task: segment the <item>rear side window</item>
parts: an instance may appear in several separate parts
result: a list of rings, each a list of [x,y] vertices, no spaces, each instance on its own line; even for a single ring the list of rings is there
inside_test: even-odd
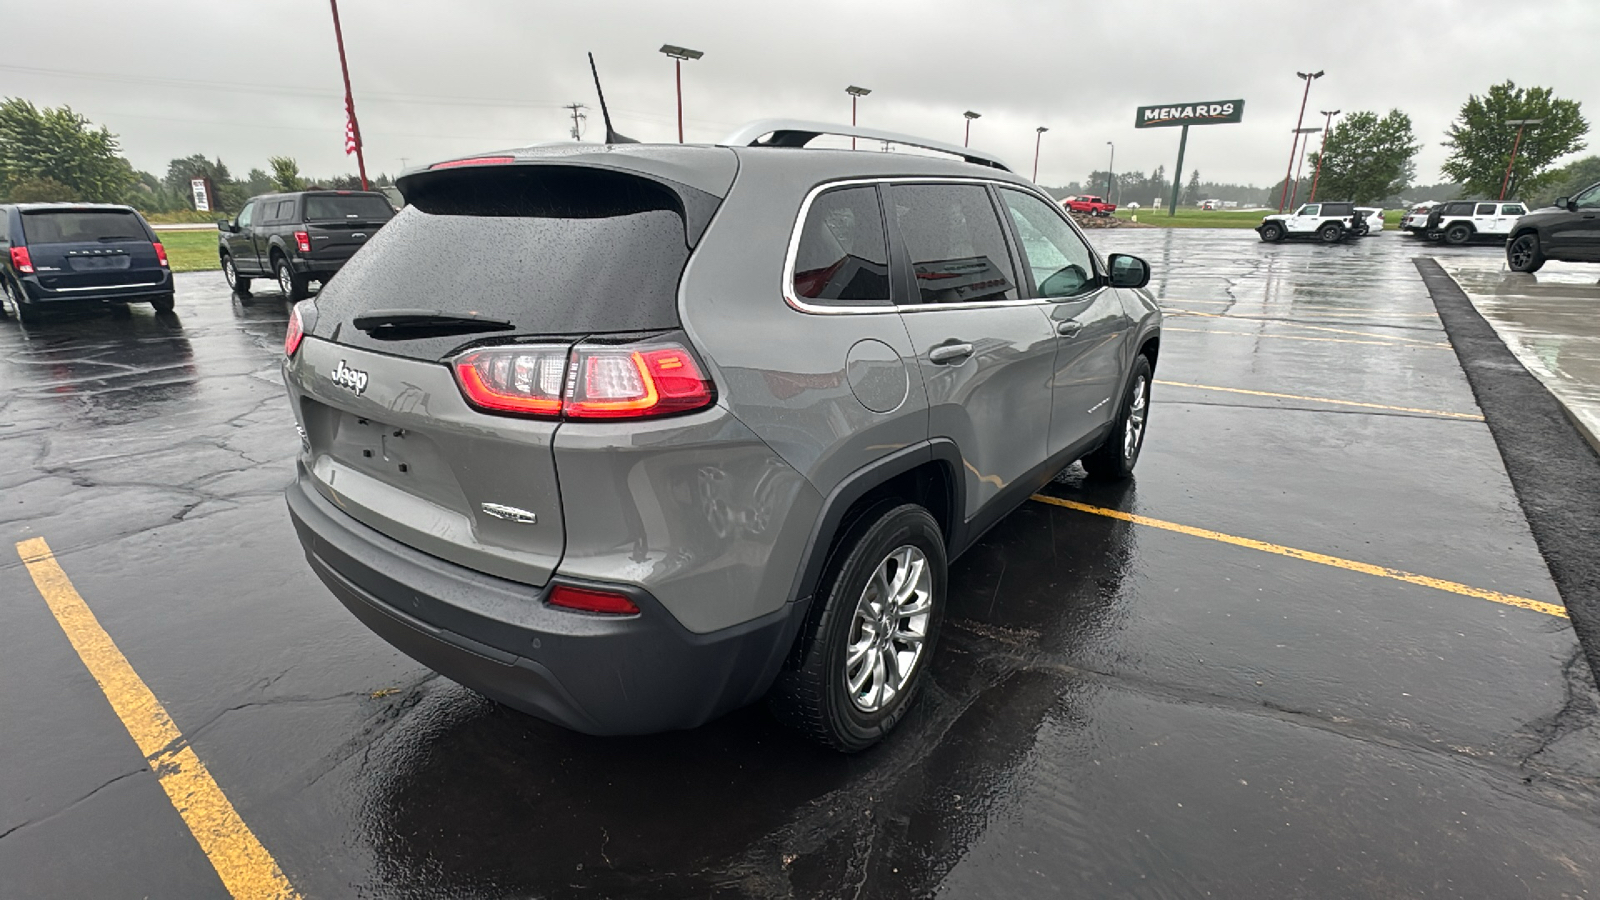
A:
[[[307,221],[321,221],[355,219],[366,220],[386,220],[395,214],[385,197],[373,195],[352,194],[348,195],[306,195],[305,201]],[[287,211],[292,214],[292,200]]]
[[[1522,205],[1514,204],[1508,204],[1502,207],[1502,214],[1518,216],[1525,215],[1526,211]]]
[[[278,202],[274,211],[271,217],[271,221],[275,223],[284,223],[292,220],[294,216],[295,202],[293,198],[284,200]]]
[[[411,204],[374,235],[318,295],[319,323],[335,323],[368,311],[386,309],[428,309],[508,320],[523,335],[562,335],[663,330],[678,327],[677,287],[689,253],[677,197],[665,187],[642,177],[603,170],[560,166],[508,166],[489,171],[463,169],[430,175],[406,189]],[[345,326],[339,340],[417,358],[437,358],[461,343],[460,339],[379,340]]]
[[[925,304],[999,301],[1018,299],[1016,277],[995,209],[984,186],[947,184],[898,184],[891,187],[891,207],[912,262],[919,296],[911,301]]]
[[[1478,204],[1474,214],[1480,216],[1491,216],[1496,215],[1496,205],[1492,203]]]
[[[27,244],[49,244],[87,242],[107,242],[125,240],[149,241],[149,237],[139,217],[131,211],[113,210],[48,210],[23,213],[23,230]]]
[[[797,297],[808,300],[840,305],[887,305],[890,301],[887,244],[877,190],[873,185],[828,190],[813,199],[803,224],[794,265],[793,288]]]
[[[1322,205],[1322,216],[1349,216],[1354,214],[1355,210],[1353,205],[1346,203],[1328,203]]]

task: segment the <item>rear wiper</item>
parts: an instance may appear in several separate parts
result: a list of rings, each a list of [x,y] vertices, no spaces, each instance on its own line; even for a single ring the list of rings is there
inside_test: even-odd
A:
[[[374,310],[355,317],[351,321],[352,326],[374,337],[418,337],[424,334],[447,335],[513,330],[517,327],[507,320],[484,317],[473,313],[457,314],[434,310],[412,309],[393,309],[389,310]]]

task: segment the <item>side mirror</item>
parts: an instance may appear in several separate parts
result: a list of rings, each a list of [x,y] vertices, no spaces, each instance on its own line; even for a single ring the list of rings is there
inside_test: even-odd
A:
[[[232,232],[236,230],[230,221],[230,220],[225,219],[223,220],[217,220],[217,226],[218,230],[224,232]]]
[[[1139,257],[1123,254],[1112,254],[1109,259],[1111,286],[1119,288],[1142,288],[1149,283],[1151,272],[1148,263]]]
[[[1566,209],[1569,211],[1576,211],[1576,205],[1570,197],[1563,196],[1557,198],[1554,202],[1555,206]]]

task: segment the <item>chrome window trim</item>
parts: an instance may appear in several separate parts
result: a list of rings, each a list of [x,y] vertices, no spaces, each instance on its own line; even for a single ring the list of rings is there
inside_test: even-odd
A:
[[[812,303],[797,296],[793,288],[796,260],[803,227],[815,198],[825,191],[846,187],[900,184],[970,184],[1009,188],[1031,194],[1045,202],[1060,207],[1055,201],[1036,189],[1016,182],[992,178],[955,176],[897,176],[890,177],[850,178],[825,182],[810,189],[803,200],[792,229],[782,274],[782,295],[788,305],[799,312],[818,315],[861,315],[1053,305],[1064,302],[1073,302],[1095,295],[1091,293],[1067,298],[1021,298],[1013,300],[935,304],[918,304],[871,306],[835,306]],[[1063,215],[1063,219],[1084,242],[1097,266],[1097,275],[1103,274],[1104,262],[1082,231],[1070,217]],[[1007,223],[997,220],[1003,230]]]

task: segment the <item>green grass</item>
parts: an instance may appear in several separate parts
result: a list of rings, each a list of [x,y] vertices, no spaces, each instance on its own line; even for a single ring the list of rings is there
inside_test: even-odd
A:
[[[1163,227],[1186,228],[1253,228],[1260,224],[1262,218],[1274,210],[1239,211],[1235,210],[1220,210],[1206,211],[1191,207],[1186,208],[1180,207],[1174,216],[1169,216],[1166,209],[1141,209],[1137,211],[1118,209],[1114,214],[1117,218],[1128,219],[1137,214],[1139,223]],[[1396,209],[1385,211],[1385,226],[1391,228],[1398,225],[1404,211]]]
[[[203,271],[220,269],[217,232],[213,230],[160,231],[157,235],[167,252],[170,267],[173,272]]]
[[[230,218],[229,214],[218,211],[211,211],[203,212],[186,209],[182,211],[144,214],[146,220],[154,224],[213,224],[218,220]]]

